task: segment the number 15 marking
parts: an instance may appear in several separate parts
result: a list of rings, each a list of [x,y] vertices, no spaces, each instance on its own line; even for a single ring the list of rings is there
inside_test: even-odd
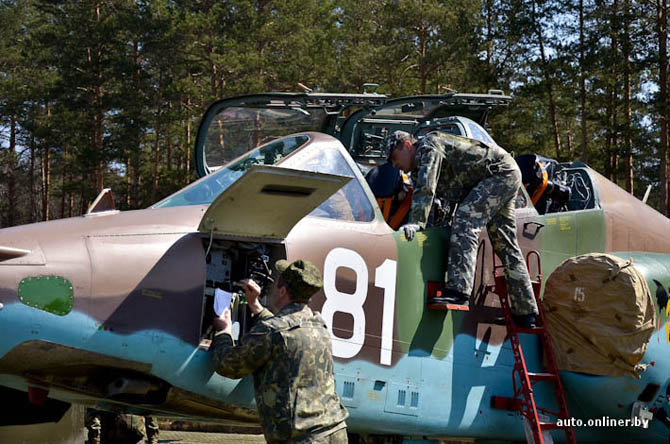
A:
[[[357,355],[363,347],[365,340],[365,326],[366,320],[363,305],[367,297],[368,281],[368,271],[366,263],[360,255],[354,251],[343,248],[335,248],[328,253],[324,265],[324,292],[326,300],[322,308],[322,315],[327,325],[333,341],[333,355],[342,358],[351,358]],[[383,298],[382,323],[380,361],[381,365],[391,365],[392,359],[394,314],[395,303],[396,261],[387,259],[375,270],[375,286],[384,289]],[[347,313],[353,317],[352,337],[348,338],[337,337],[333,329],[333,319],[336,312]],[[338,268],[347,268],[353,271],[356,277],[356,285],[353,293],[343,293],[336,288],[336,276]]]

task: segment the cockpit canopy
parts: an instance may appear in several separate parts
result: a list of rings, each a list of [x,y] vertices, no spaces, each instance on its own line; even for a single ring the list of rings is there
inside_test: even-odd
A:
[[[273,93],[238,97],[217,101],[210,106],[202,119],[198,133],[195,150],[196,168],[199,178],[216,170],[228,162],[257,147],[282,137],[301,132],[316,131],[332,135],[336,133],[347,116],[362,108],[375,108],[386,102],[387,97],[376,93],[354,94]]]
[[[441,95],[414,96],[390,100],[387,96],[374,93],[354,94],[277,93],[245,96],[222,100],[211,105],[201,122],[196,143],[196,169],[200,177],[207,175],[233,159],[261,145],[285,136],[301,132],[316,131],[331,135],[339,139],[352,156],[364,170],[375,164],[383,163],[387,156],[383,141],[390,132],[401,129],[414,134],[434,127],[446,128],[465,136],[485,141],[493,141],[484,128],[489,113],[496,108],[506,106],[512,99],[498,91],[492,91],[487,94],[466,94],[452,93]]]

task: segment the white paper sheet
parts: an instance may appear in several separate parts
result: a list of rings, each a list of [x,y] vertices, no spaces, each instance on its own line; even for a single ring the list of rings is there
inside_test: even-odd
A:
[[[217,317],[221,315],[226,308],[230,307],[232,299],[232,293],[216,288],[215,290],[214,307],[213,305],[214,311]]]

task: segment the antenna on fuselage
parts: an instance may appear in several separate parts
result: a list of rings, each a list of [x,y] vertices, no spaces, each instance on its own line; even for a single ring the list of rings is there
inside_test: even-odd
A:
[[[644,196],[642,200],[642,202],[646,204],[648,198],[650,194],[652,187],[651,183],[647,188],[645,192]]]

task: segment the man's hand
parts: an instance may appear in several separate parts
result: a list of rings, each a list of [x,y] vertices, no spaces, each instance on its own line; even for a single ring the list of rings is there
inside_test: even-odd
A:
[[[232,326],[231,313],[230,308],[227,308],[223,310],[223,313],[218,318],[214,318],[213,325],[217,333],[218,332],[223,331],[227,333],[232,335]]]
[[[416,232],[421,230],[421,227],[417,224],[406,224],[399,228],[404,231],[405,238],[409,241],[411,241],[414,239]]]
[[[263,307],[258,300],[261,292],[261,288],[256,282],[251,279],[246,279],[241,281],[240,281],[246,297],[249,309],[253,315],[256,315],[262,311]]]

